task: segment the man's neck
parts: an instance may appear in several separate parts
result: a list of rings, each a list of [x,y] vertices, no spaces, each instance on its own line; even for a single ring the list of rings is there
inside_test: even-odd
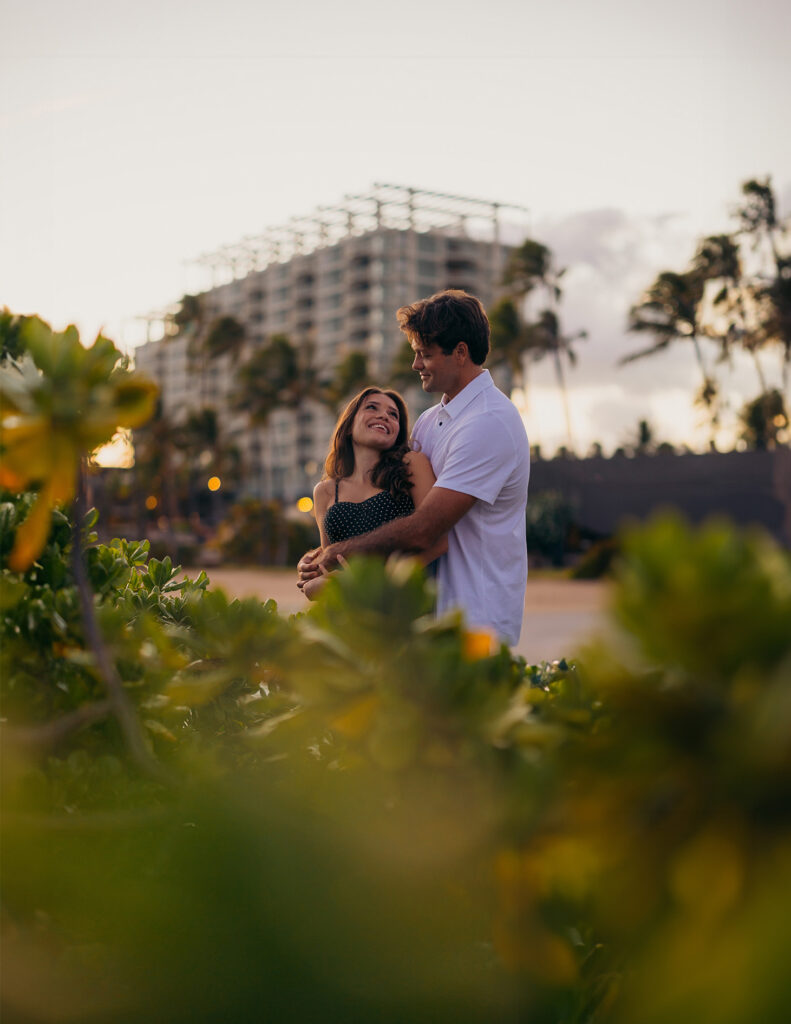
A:
[[[443,405],[446,405],[456,397],[475,379],[486,371],[483,367],[476,366],[473,372],[465,374],[454,391],[443,394],[441,401]]]

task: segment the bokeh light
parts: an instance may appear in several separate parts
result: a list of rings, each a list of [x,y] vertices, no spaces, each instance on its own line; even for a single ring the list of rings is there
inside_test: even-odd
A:
[[[304,496],[297,500],[297,509],[301,512],[310,513],[313,508],[313,502],[311,498],[307,496]]]
[[[218,476],[213,476],[207,481],[207,486],[210,491],[215,492],[219,490],[222,487],[221,480]]]

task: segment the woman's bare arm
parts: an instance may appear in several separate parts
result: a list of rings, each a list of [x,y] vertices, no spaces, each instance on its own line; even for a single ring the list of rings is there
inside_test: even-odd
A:
[[[333,483],[329,480],[321,480],[314,488],[313,496],[314,504],[313,512],[319,531],[321,546],[316,555],[320,554],[321,549],[326,548],[330,542],[324,527],[324,520],[333,491]],[[312,601],[323,587],[327,577],[326,569],[323,574],[305,581],[300,581],[299,587],[307,598]]]

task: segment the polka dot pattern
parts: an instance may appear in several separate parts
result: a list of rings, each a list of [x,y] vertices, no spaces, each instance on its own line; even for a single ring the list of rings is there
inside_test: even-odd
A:
[[[414,510],[414,504],[410,495],[400,495],[395,500],[388,490],[382,491],[361,502],[337,501],[327,510],[324,521],[324,527],[331,544],[369,532],[390,521],[411,514]]]

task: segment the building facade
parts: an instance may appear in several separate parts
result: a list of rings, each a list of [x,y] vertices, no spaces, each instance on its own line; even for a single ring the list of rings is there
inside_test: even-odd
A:
[[[159,384],[164,416],[175,425],[200,408],[215,408],[224,437],[240,451],[243,470],[241,494],[290,502],[310,492],[320,473],[337,413],[316,401],[295,409],[274,408],[264,425],[256,425],[238,402],[238,368],[273,335],[282,334],[309,356],[319,376],[331,377],[333,368],[352,351],[366,354],[370,382],[387,385],[394,358],[405,343],[394,316],[398,307],[452,286],[477,295],[488,309],[497,298],[511,245],[520,239],[520,226],[513,221],[524,211],[514,206],[377,184],[369,194],[348,197],[340,206],[318,209],[314,214],[200,258],[211,272],[214,284],[199,296],[203,325],[229,315],[245,327],[242,351],[210,360],[197,354],[193,328],[174,329],[172,316],[176,309],[149,317],[152,333],[158,324],[162,336],[135,349],[135,364]],[[418,388],[410,388],[407,395],[413,417],[425,408],[426,400]],[[508,245],[503,239],[504,230],[510,232]]]

